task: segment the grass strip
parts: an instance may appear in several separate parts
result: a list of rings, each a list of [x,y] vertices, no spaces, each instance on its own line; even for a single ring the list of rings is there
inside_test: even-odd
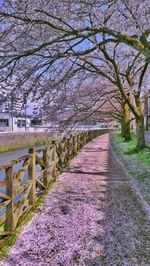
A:
[[[132,176],[133,180],[135,180],[140,192],[145,200],[150,204],[150,147],[147,145],[145,149],[142,150],[137,152],[136,149],[136,137],[132,132],[132,137],[130,141],[124,141],[124,140],[119,132],[116,133],[112,133],[110,141],[113,149],[116,155],[123,163],[128,173]]]

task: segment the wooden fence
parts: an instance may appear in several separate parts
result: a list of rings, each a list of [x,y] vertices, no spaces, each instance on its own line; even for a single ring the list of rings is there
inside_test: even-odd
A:
[[[59,172],[65,167],[69,159],[76,155],[78,151],[81,147],[92,139],[101,134],[102,130],[94,130],[92,131],[88,131],[73,135],[60,141],[56,142],[53,141],[51,146],[35,151],[33,147],[29,149],[29,154],[19,158],[11,161],[8,163],[0,166],[1,179],[0,180],[0,200],[0,229],[1,227],[0,235],[2,236],[10,234],[15,230],[17,226],[23,219],[30,209],[35,207],[35,205],[39,197],[47,190],[50,183],[54,181]]]

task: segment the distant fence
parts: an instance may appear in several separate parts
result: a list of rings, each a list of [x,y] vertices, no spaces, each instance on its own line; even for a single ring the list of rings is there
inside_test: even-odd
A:
[[[50,147],[43,148],[35,151],[33,147],[29,149],[29,154],[9,162],[9,163],[0,166],[0,231],[0,235],[2,236],[11,234],[16,228],[18,224],[22,221],[31,208],[34,208],[36,203],[38,199],[48,188],[51,182],[53,182],[61,169],[66,166],[67,162],[76,155],[79,150],[88,142],[94,138],[108,131],[107,128],[103,130],[95,130],[84,132],[79,133],[63,139],[62,141],[53,141]]]

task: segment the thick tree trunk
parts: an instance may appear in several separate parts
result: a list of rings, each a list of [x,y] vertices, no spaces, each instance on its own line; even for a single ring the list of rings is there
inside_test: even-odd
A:
[[[139,114],[140,115],[136,116],[136,130],[137,140],[137,144],[136,149],[138,150],[142,150],[145,146],[145,132],[144,121],[143,110],[141,101],[140,96],[138,93],[135,97],[135,100],[136,106],[138,109]]]
[[[124,135],[125,141],[129,141],[131,138],[130,125],[130,121],[126,122],[125,121],[124,128]]]
[[[125,141],[129,141],[131,139],[130,124],[130,116],[129,107],[127,103],[125,101],[123,109],[124,116],[123,117],[123,122],[124,126],[123,124],[124,132],[123,136],[125,139]]]
[[[130,124],[130,121],[124,121],[124,119],[122,119],[121,124],[121,133],[122,137],[126,140],[124,141],[127,141],[131,139]]]
[[[144,121],[144,117],[142,114],[140,117],[136,118],[136,130],[137,140],[137,144],[136,149],[139,150],[143,149],[145,146],[145,134]]]
[[[124,119],[122,119],[121,122],[121,134],[123,138],[124,136]]]

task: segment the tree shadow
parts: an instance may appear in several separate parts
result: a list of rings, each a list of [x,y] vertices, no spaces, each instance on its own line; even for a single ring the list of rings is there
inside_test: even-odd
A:
[[[104,172],[102,171],[98,172],[100,171],[95,172],[89,171],[75,170],[65,170],[64,173],[71,173],[75,174],[90,175],[101,176],[108,177],[108,174],[105,170]],[[107,179],[108,178],[104,179],[107,180]]]

